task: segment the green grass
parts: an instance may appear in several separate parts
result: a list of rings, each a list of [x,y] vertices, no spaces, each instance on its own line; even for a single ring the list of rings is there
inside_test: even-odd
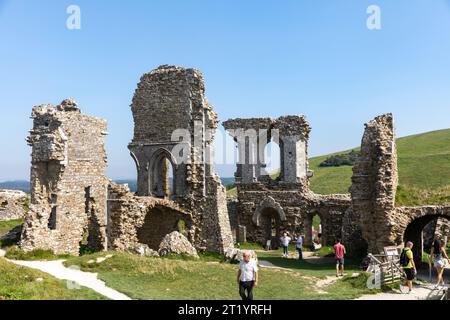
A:
[[[34,270],[29,268],[18,266],[9,262],[0,257],[0,300],[99,300],[105,298],[91,290],[83,287],[79,289],[68,289],[65,281],[58,280],[42,272]]]
[[[20,225],[24,223],[22,219],[17,219],[19,220],[0,221],[0,237],[6,234],[11,230]],[[8,247],[12,246],[16,244],[16,240],[6,239],[4,240],[0,240],[0,248]]]
[[[323,246],[317,251],[316,251],[314,255],[316,256],[323,257],[334,257],[333,250],[332,246]]]
[[[18,220],[0,221],[0,236],[1,236],[7,233],[12,229],[24,223],[23,219],[18,219]]]
[[[25,252],[16,246],[13,246],[7,250],[5,257],[9,259],[16,260],[31,261],[48,260],[52,260],[65,259],[71,256],[69,255],[55,255],[52,251],[48,250],[39,249],[35,249],[29,252]]]
[[[181,258],[153,258],[143,257],[112,251],[113,257],[100,263],[87,262],[107,254],[103,252],[81,257],[71,257],[65,262],[66,266],[77,265],[84,271],[97,272],[99,276],[109,286],[135,299],[184,299],[188,300],[195,299],[205,300],[214,299],[226,300],[239,299],[236,277],[237,265],[203,257],[196,260]],[[338,280],[335,284],[319,288],[326,293],[320,293],[315,286],[316,281],[325,276],[334,274],[334,265],[319,266],[293,260],[283,259],[286,269],[276,269],[260,268],[260,284],[255,290],[255,299],[284,299],[291,300],[305,299],[309,300],[326,299],[353,299],[363,294],[374,293],[365,288],[365,275],[352,279],[346,278]],[[276,264],[276,253],[272,253]],[[269,254],[263,257],[268,259]]]

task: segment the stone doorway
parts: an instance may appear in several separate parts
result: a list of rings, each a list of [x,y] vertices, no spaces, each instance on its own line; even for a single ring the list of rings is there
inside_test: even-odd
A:
[[[426,215],[415,219],[408,225],[405,231],[403,236],[403,240],[404,244],[408,241],[412,241],[414,245],[412,250],[413,252],[414,260],[417,266],[421,266],[424,252],[429,252],[431,247],[427,249],[424,244],[424,231],[425,227],[431,223],[439,218],[444,218],[449,221],[449,217],[443,216],[430,215]],[[427,243],[431,243],[428,240]]]
[[[267,207],[261,211],[261,221],[260,219],[262,233],[263,245],[266,245],[267,241],[270,240],[272,249],[276,249],[280,246],[281,228],[281,223],[278,211],[275,208]]]
[[[323,245],[327,243],[325,235],[323,234],[323,230],[324,226],[322,216],[317,212],[313,212],[307,215],[305,226],[305,245],[312,246],[313,241],[317,244]]]

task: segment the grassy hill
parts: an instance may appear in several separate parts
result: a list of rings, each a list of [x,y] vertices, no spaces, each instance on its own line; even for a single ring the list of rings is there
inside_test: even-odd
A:
[[[397,197],[397,205],[450,204],[450,129],[446,129],[404,137],[397,140],[399,177],[399,187]],[[314,170],[314,176],[311,180],[311,189],[315,192],[321,194],[347,193],[351,184],[352,166],[330,167],[319,167],[320,163],[332,155],[348,153],[351,149],[337,153],[316,157],[309,159],[310,169]],[[231,189],[228,194],[234,194],[236,189]]]
[[[397,142],[398,153],[399,187],[397,201],[398,205],[442,204],[450,203],[450,129],[447,129],[399,138]],[[318,165],[331,155],[316,157],[310,159],[310,168],[315,172],[314,176],[311,180],[311,188],[314,192],[322,194],[339,193],[347,193],[351,183],[352,169],[350,166],[334,167],[321,167]],[[351,150],[347,150],[339,153],[346,153]]]

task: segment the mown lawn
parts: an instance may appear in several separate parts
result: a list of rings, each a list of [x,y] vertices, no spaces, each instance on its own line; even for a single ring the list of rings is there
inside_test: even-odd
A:
[[[103,252],[85,256],[70,258],[65,262],[66,266],[75,265],[80,266],[83,271],[97,272],[100,278],[109,286],[135,299],[154,299],[171,300],[175,299],[226,300],[232,300],[239,299],[236,277],[237,265],[211,258],[198,260],[182,258],[153,258],[141,257],[125,253],[113,252],[107,253],[114,254],[112,258],[100,263],[92,262],[98,257],[107,255]],[[260,268],[260,285],[255,290],[255,298],[261,300],[271,299],[280,300],[353,299],[363,294],[374,293],[368,290],[365,285],[367,279],[365,273],[356,278],[346,277],[329,286],[317,288],[315,283],[327,275],[334,275],[333,266],[319,266],[293,260],[284,259],[284,265],[286,269]],[[272,262],[278,263],[278,259],[274,255]],[[265,260],[271,257],[265,256]]]
[[[7,261],[3,258],[0,258],[0,300],[104,300],[104,297],[91,290],[86,288],[76,289],[68,289],[65,281],[59,280],[39,271],[24,267],[18,266]]]

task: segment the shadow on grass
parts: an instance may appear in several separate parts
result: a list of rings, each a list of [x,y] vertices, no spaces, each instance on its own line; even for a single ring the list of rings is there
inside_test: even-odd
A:
[[[267,261],[277,267],[289,269],[318,276],[334,275],[336,266],[332,258],[326,259],[330,262],[312,263],[305,260],[289,259],[281,257],[281,252],[275,251],[267,251],[263,252],[259,252],[257,259]],[[351,272],[357,272],[361,271],[359,259],[355,259],[350,257],[345,260],[346,261],[345,270]]]

